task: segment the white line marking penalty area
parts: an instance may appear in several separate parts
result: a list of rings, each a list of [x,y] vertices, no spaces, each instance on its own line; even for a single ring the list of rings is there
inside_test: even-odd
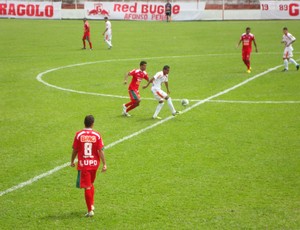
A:
[[[225,94],[238,88],[254,80],[275,70],[283,66],[281,65],[271,68],[244,81],[238,84],[220,92],[207,98],[197,102],[189,107],[182,111],[182,113],[185,113],[199,106],[200,105],[210,101],[211,100]],[[31,184],[60,170],[70,165],[69,161],[48,171],[32,178],[28,180],[10,188],[0,192],[0,197],[4,195],[12,192]],[[170,116],[166,118],[149,126],[138,131],[130,135],[124,137],[108,145],[107,145],[105,149],[109,149],[116,145],[132,138],[141,134],[174,118],[173,116]]]

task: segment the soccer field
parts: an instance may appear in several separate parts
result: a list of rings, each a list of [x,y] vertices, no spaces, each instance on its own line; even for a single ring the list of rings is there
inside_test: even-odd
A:
[[[93,50],[81,50],[83,21],[75,20],[49,21],[1,19],[0,24],[0,82],[1,123],[0,158],[1,163],[0,184],[0,229],[300,229],[300,74],[291,63],[289,72],[282,73],[282,29],[285,25],[298,40],[294,44],[294,58],[300,62],[300,41],[299,21],[258,21],[198,22],[146,22],[112,21],[114,49],[108,50],[101,34],[104,29],[104,21],[90,21]],[[77,172],[66,164],[70,161],[72,144],[75,132],[83,128],[83,119],[88,113],[95,116],[95,129],[100,132],[107,147],[105,151],[108,169],[105,174],[98,173],[95,185],[95,217],[85,218],[84,191],[75,188]],[[131,112],[129,118],[121,116],[122,104],[129,101],[127,87],[122,84],[126,72],[138,67],[141,60],[148,61],[147,71],[151,77],[166,64],[170,65],[169,85],[175,108],[184,113],[172,118],[167,104],[161,111],[162,121],[151,119],[157,104],[149,88],[139,90],[143,99],[140,106]],[[258,53],[253,52],[251,58],[252,73],[248,74],[241,58],[241,50],[235,47],[246,26],[250,26],[258,44]],[[184,98],[191,100],[189,107],[183,107],[179,101]]]

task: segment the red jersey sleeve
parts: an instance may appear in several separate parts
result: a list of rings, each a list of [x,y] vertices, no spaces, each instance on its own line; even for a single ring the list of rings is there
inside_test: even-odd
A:
[[[134,69],[130,71],[129,74],[130,76],[134,76],[134,74],[136,70],[137,69]]]

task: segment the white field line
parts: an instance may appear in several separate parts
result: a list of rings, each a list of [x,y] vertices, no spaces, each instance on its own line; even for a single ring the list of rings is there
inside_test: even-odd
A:
[[[207,54],[195,55],[173,56],[164,56],[156,57],[138,58],[118,59],[102,60],[91,62],[89,62],[74,64],[59,67],[44,71],[44,72],[38,74],[36,78],[38,81],[49,87],[55,88],[55,89],[74,93],[81,94],[97,96],[109,97],[118,98],[124,98],[128,99],[129,97],[128,96],[124,96],[108,94],[81,91],[65,88],[54,85],[49,83],[42,79],[45,74],[56,71],[60,70],[79,66],[90,65],[100,63],[105,63],[116,62],[127,61],[144,60],[163,59],[170,58],[174,59],[175,58],[188,58],[199,57],[216,56],[233,55],[237,55],[237,53],[231,53],[229,54]],[[153,98],[141,98],[144,100],[156,100]],[[175,101],[181,101],[181,99],[172,99]],[[193,100],[196,101],[200,101],[198,100]]]
[[[44,75],[48,73],[64,69],[80,66],[95,64],[100,63],[106,63],[115,62],[128,61],[143,60],[141,59],[147,60],[173,58],[186,58],[199,57],[203,57],[212,56],[210,57],[219,56],[228,56],[237,55],[237,53],[231,53],[227,54],[206,54],[196,55],[174,56],[153,57],[143,58],[134,58],[122,59],[100,60],[98,61],[81,63],[68,65],[67,66],[63,66],[51,69],[38,74],[36,78],[38,81],[49,87],[64,91],[80,94],[108,97],[119,98],[124,98],[128,99],[129,97],[128,96],[124,96],[108,94],[81,91],[65,88],[54,85],[49,83],[42,79]],[[278,54],[278,52],[271,52],[269,53],[257,53],[260,54]],[[144,100],[156,100],[153,98],[141,98]],[[183,99],[175,99],[174,97],[173,101],[180,101]],[[192,101],[201,101],[197,99],[192,99],[194,100],[189,100]]]
[[[205,103],[215,98],[225,94],[242,86],[264,75],[277,69],[283,65],[280,65],[273,68],[271,68],[246,80],[236,85],[218,93],[207,98],[203,100],[197,102],[181,112],[185,113],[195,108],[200,105]],[[48,171],[44,173],[34,177],[28,180],[10,188],[6,190],[0,192],[0,197],[4,195],[24,187],[33,183],[58,171],[70,165],[69,161]],[[173,116],[170,116],[166,118],[149,126],[138,131],[130,135],[124,137],[106,146],[105,150],[106,149],[112,148],[114,146],[127,140],[132,138],[145,132],[174,118]]]
[[[300,102],[300,101],[248,101],[232,100],[211,100],[208,102],[217,103],[224,103],[247,104],[299,104]]]
[[[195,57],[220,56],[224,56],[225,54],[201,54],[197,55],[173,56],[156,57],[138,58],[117,59],[106,60],[103,60],[91,62],[87,62],[75,64],[64,66],[59,67],[44,71],[44,72],[38,74],[36,78],[37,80],[45,85],[56,89],[73,93],[84,94],[90,95],[107,97],[120,98],[128,98],[130,97],[108,94],[98,93],[88,92],[70,89],[65,88],[54,85],[51,84],[43,80],[42,78],[45,74],[60,70],[79,66],[90,65],[100,63],[104,63],[117,62],[126,61],[147,60],[159,59],[174,58],[191,58]],[[148,100],[154,100],[154,98],[143,98],[141,99]],[[227,55],[237,55],[237,53],[232,53],[230,54],[226,54]],[[173,99],[176,100],[181,100],[179,99]]]

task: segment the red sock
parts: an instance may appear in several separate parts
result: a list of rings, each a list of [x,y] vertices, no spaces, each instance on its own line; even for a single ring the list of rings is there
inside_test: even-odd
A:
[[[89,42],[90,49],[92,49],[92,44],[93,43]]]
[[[131,105],[131,106],[127,108],[126,112],[128,112],[137,107],[137,106],[138,105],[135,104]]]
[[[85,189],[85,199],[88,211],[89,213],[92,209],[91,207],[93,199],[92,193],[92,189]]]
[[[250,59],[249,61],[248,59],[247,64],[248,69],[250,69],[251,64],[250,66]]]
[[[129,103],[125,104],[126,108],[134,104],[132,103],[134,102],[127,102]]]
[[[84,39],[83,42],[83,48],[86,48],[86,43]]]
[[[92,205],[94,205],[94,194],[95,188],[94,190],[94,186],[93,184],[91,188],[92,196]]]

